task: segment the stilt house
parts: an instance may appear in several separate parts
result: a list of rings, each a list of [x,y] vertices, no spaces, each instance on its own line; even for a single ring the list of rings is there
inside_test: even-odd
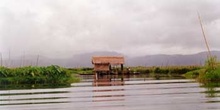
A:
[[[123,74],[123,67],[124,61],[124,57],[120,56],[95,56],[93,57],[92,58],[92,64],[94,65],[95,81],[98,80],[101,74],[111,75],[112,72],[111,69],[112,66],[116,66],[120,65],[120,72],[121,70]]]

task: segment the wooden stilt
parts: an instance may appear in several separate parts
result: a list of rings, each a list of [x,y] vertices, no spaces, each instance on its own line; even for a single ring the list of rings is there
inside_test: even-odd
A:
[[[98,78],[97,72],[95,72],[95,82],[97,82]]]
[[[124,75],[123,68],[123,64],[121,64],[121,68],[122,76],[121,81],[124,81]]]

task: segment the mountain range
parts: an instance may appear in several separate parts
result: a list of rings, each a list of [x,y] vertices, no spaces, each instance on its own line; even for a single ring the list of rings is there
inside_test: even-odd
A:
[[[21,56],[22,57],[17,57],[9,60],[7,59],[2,61],[4,66],[15,67],[35,65],[41,66],[56,65],[57,65],[70,68],[75,67],[92,67],[92,65],[91,60],[92,56],[124,56],[125,58],[125,65],[128,66],[172,66],[177,65],[175,66],[190,65],[202,65],[204,64],[206,59],[207,59],[207,52],[201,52],[196,54],[182,55],[179,54],[175,55],[168,55],[162,54],[152,55],[148,55],[137,57],[130,57],[116,52],[100,51],[98,52],[94,52],[81,54],[73,55],[72,57],[68,58],[58,59],[54,58],[50,58],[43,56],[26,55],[25,58]],[[211,52],[213,56],[217,56],[217,58],[220,58],[220,51],[211,51]]]

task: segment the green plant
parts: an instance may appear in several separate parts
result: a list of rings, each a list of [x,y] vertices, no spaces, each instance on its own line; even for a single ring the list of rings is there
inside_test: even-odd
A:
[[[73,76],[67,69],[54,65],[50,66],[44,67],[34,67],[30,66],[28,67],[12,68],[0,67],[0,84],[70,84],[70,83],[79,81],[79,78],[76,78],[76,76]]]
[[[198,78],[199,82],[201,82],[205,84],[207,83],[214,82],[220,82],[220,65],[217,61],[217,57],[211,57],[207,59],[205,65],[205,72],[202,72],[200,73]]]

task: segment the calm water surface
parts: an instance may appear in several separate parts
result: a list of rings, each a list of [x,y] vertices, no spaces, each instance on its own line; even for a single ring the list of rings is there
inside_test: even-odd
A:
[[[0,90],[0,110],[220,110],[220,88],[206,88],[202,87],[196,82],[192,80],[180,79],[159,80],[155,80],[144,78],[131,78],[123,82],[115,80],[110,83],[106,83],[100,82],[95,84],[88,79],[76,84],[72,84],[71,87],[64,88],[42,89],[34,89],[12,90]]]

